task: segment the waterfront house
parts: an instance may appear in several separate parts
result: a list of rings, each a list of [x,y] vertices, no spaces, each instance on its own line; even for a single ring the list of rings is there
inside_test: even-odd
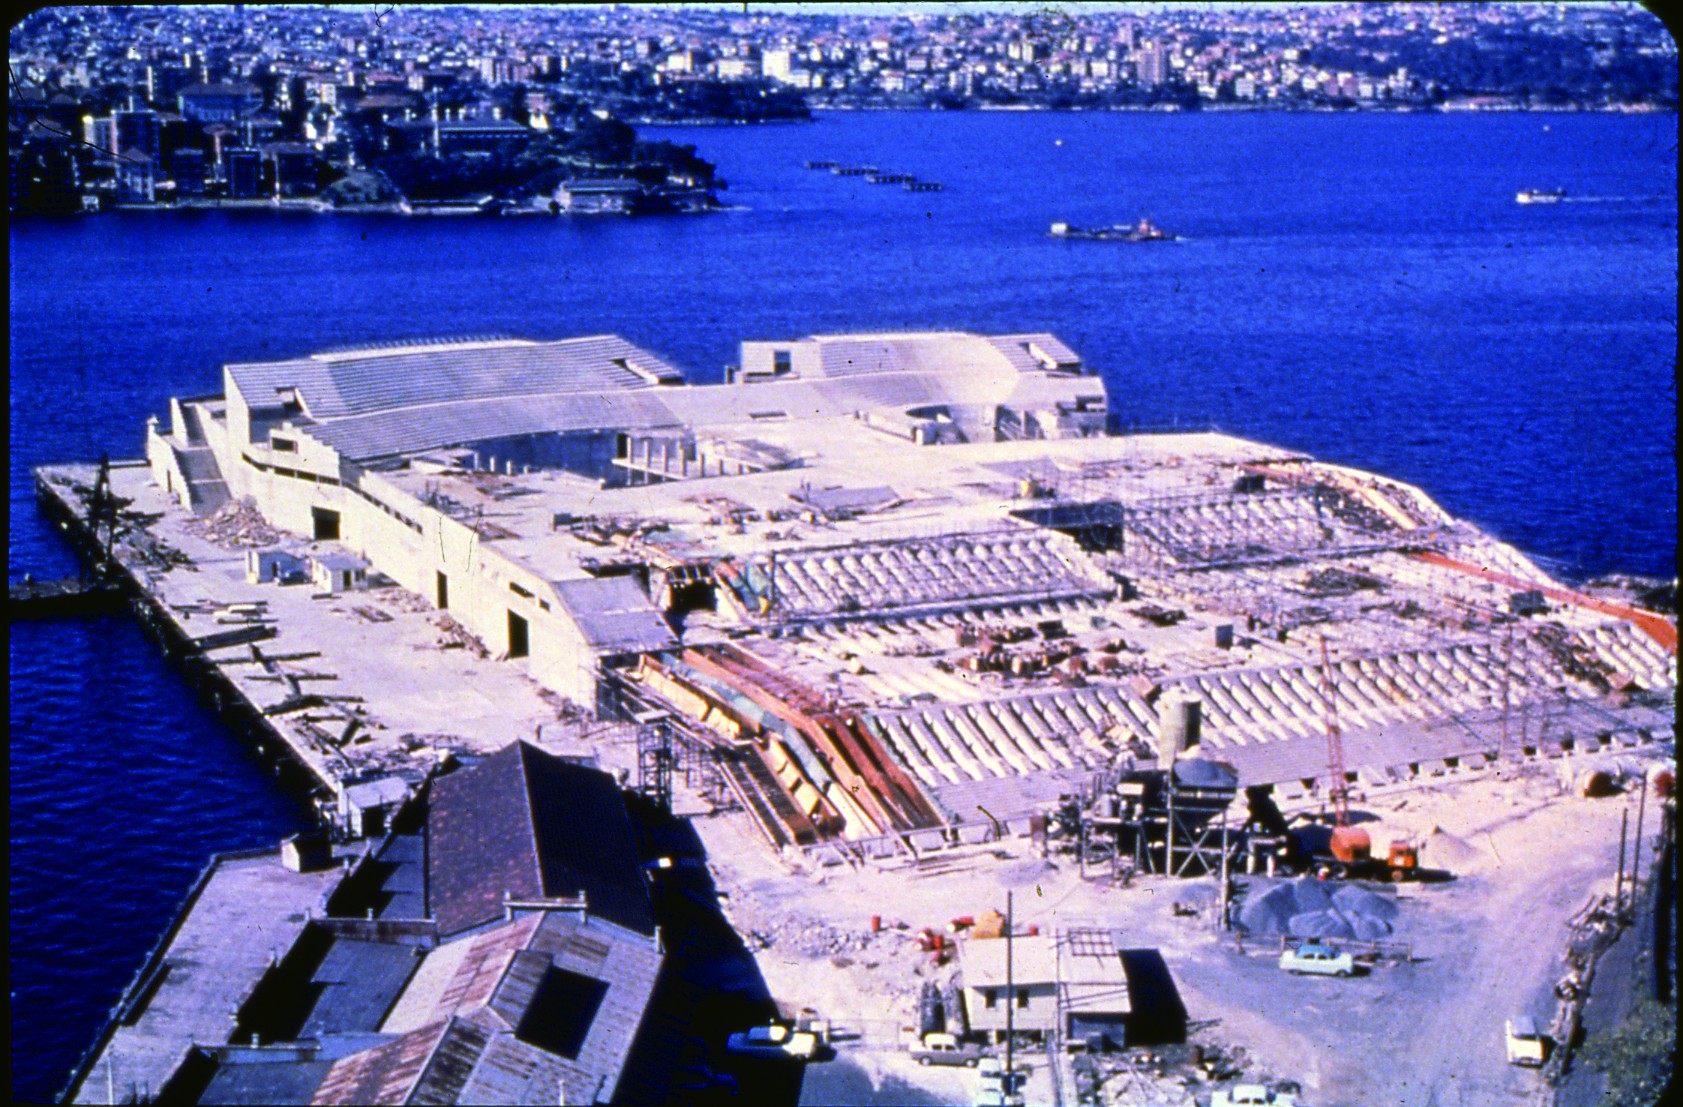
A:
[[[556,190],[555,199],[563,211],[574,214],[628,214],[638,210],[647,192],[646,186],[638,181],[625,178],[582,178],[565,182]]]

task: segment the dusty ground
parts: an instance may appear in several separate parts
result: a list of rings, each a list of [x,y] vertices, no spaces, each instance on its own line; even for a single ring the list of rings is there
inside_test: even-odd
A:
[[[1565,922],[1592,894],[1612,890],[1622,811],[1635,815],[1635,794],[1588,800],[1561,793],[1559,763],[1539,762],[1508,778],[1471,776],[1375,795],[1359,808],[1377,846],[1403,834],[1424,837],[1423,864],[1453,870],[1454,882],[1401,888],[1397,938],[1412,943],[1416,959],[1349,980],[1284,975],[1271,956],[1239,953],[1215,932],[1213,915],[1174,917],[1171,902],[1188,894],[1188,882],[1141,878],[1124,890],[1079,879],[1072,859],[1043,860],[1026,840],[989,845],[943,875],[919,875],[915,869],[801,871],[770,855],[738,817],[697,820],[735,927],[750,938],[771,993],[788,1009],[813,1006],[858,1039],[840,1043],[838,1061],[809,1069],[806,1102],[967,1102],[975,1078],[960,1070],[920,1070],[898,1050],[899,1028],[914,1022],[921,981],[950,972],[917,952],[915,936],[925,925],[941,929],[952,917],[1005,908],[1011,890],[1019,927],[1100,923],[1125,930],[1135,945],[1160,949],[1176,979],[1198,1042],[1244,1048],[1251,1075],[1298,1081],[1313,1107],[1378,1103],[1446,1107],[1529,1102],[1542,1088],[1537,1074],[1505,1064],[1501,1023],[1509,1014],[1527,1012],[1547,1023],[1567,938]],[[1051,1101],[1050,1074],[1036,1071],[1029,1101]],[[872,915],[882,916],[884,930],[870,934]]]

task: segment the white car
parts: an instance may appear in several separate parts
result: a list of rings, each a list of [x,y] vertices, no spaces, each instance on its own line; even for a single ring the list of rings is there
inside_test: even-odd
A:
[[[1515,1016],[1507,1020],[1505,1027],[1507,1061],[1511,1064],[1536,1067],[1542,1065],[1546,1059],[1547,1043],[1533,1019],[1528,1016]]]
[[[1295,974],[1315,974],[1348,977],[1354,974],[1355,966],[1351,954],[1317,943],[1305,943],[1294,950],[1289,949],[1282,953],[1279,962],[1279,968]]]
[[[727,1053],[809,1059],[818,1051],[818,1039],[813,1033],[802,1031],[791,1031],[789,1027],[773,1023],[729,1035],[726,1042]]]
[[[1004,1071],[1002,1061],[996,1057],[983,1057],[977,1070],[977,1089],[972,1101],[973,1107],[1024,1107],[1023,1088],[1029,1073],[1018,1067],[1008,1074]]]
[[[1217,1090],[1211,1101],[1211,1107],[1296,1107],[1296,1099],[1291,1094],[1271,1092],[1261,1084],[1239,1084],[1228,1090]]]

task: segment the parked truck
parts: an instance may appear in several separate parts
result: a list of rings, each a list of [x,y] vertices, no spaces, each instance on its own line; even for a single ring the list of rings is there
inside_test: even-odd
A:
[[[1248,848],[1260,856],[1270,858],[1276,870],[1287,874],[1308,873],[1327,879],[1359,879],[1399,882],[1421,878],[1418,847],[1407,839],[1390,840],[1384,858],[1373,857],[1373,844],[1367,831],[1359,827],[1312,824],[1292,828],[1264,789],[1250,787],[1245,791],[1250,813],[1246,829]]]

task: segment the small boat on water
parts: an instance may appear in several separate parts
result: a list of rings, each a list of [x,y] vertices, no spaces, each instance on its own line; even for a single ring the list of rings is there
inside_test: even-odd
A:
[[[1521,204],[1548,204],[1557,203],[1563,200],[1566,194],[1564,189],[1543,190],[1539,189],[1526,189],[1517,193],[1516,201]]]
[[[1074,240],[1086,240],[1140,242],[1174,241],[1178,236],[1155,225],[1148,219],[1143,218],[1133,225],[1116,225],[1111,227],[1090,229],[1078,227],[1065,222],[1052,223],[1048,233],[1051,237]]]

